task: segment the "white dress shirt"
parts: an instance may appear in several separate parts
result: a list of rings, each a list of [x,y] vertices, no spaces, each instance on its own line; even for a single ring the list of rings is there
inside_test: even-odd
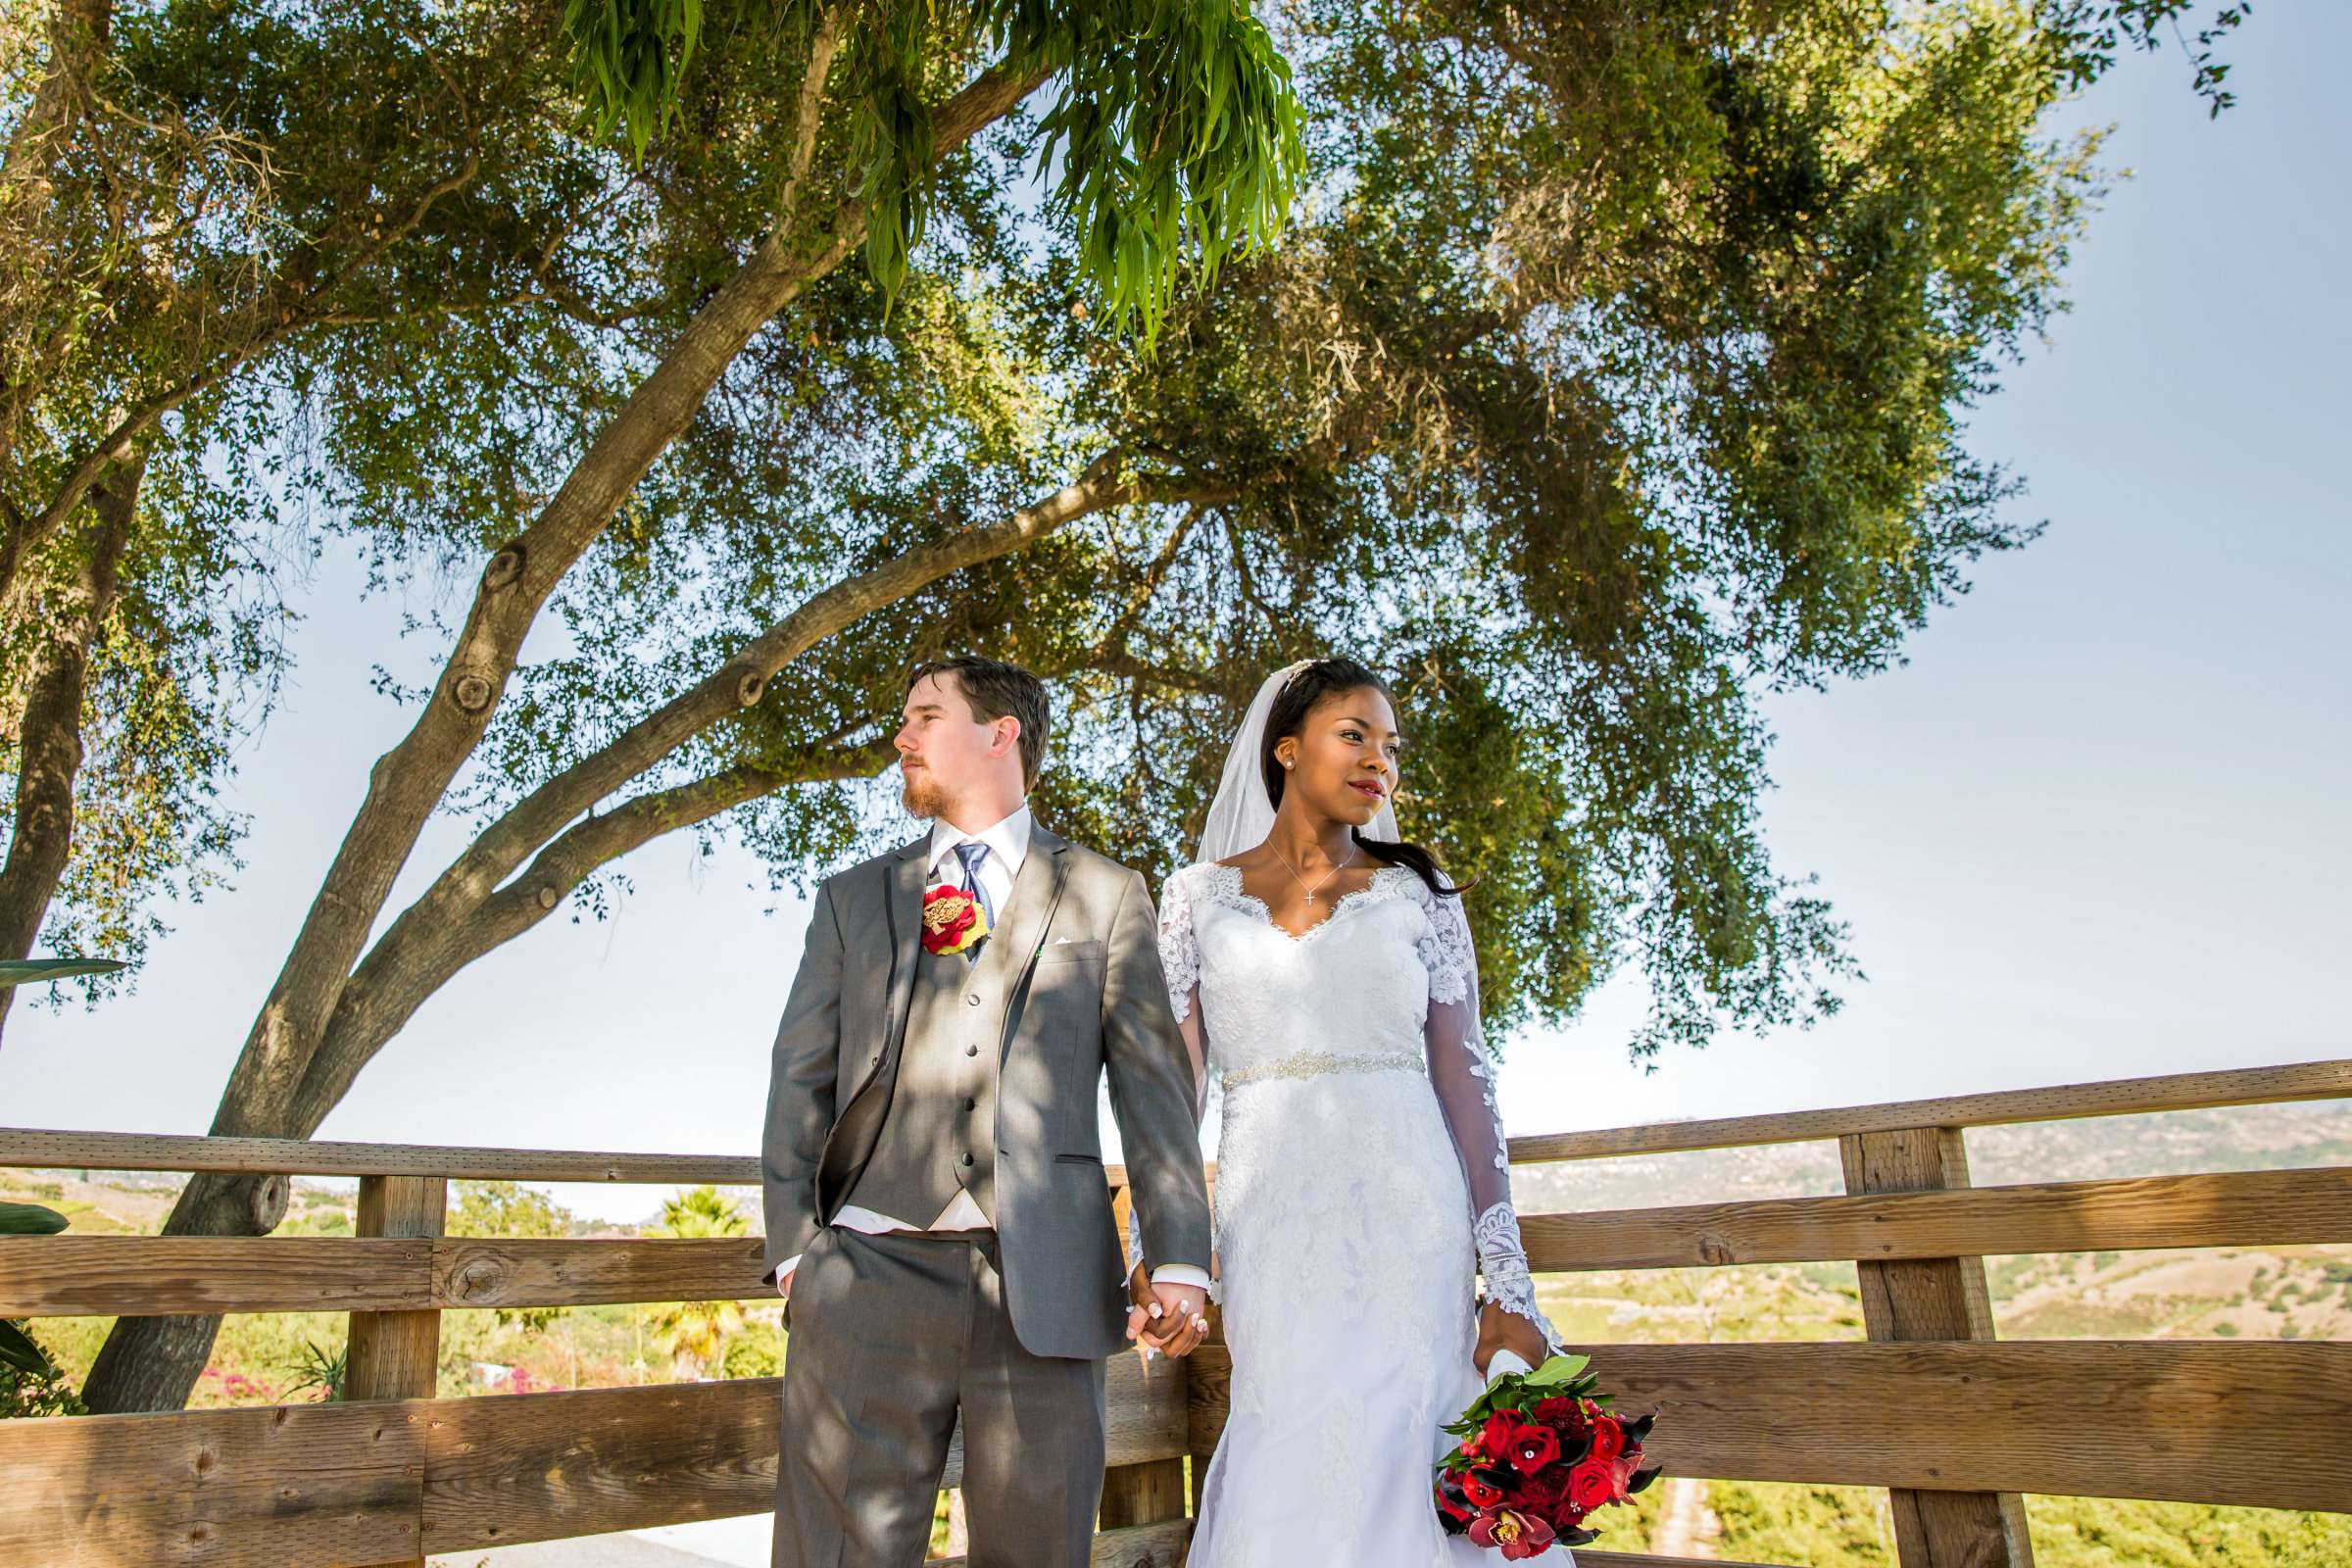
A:
[[[962,863],[956,854],[957,846],[973,842],[987,846],[976,874],[990,908],[1003,915],[1011,896],[1013,883],[1029,848],[1034,818],[1025,803],[1006,817],[976,832],[965,832],[943,818],[935,818],[927,854],[926,886],[944,882],[963,886]],[[967,1192],[962,1187],[927,1228],[936,1231],[987,1229],[991,1223]],[[856,1204],[843,1204],[832,1223],[868,1234],[926,1229]],[[1210,1282],[1205,1270],[1194,1265],[1164,1264],[1152,1269],[1152,1281],[1192,1285],[1205,1292]],[[778,1266],[779,1293],[789,1294],[789,1278],[802,1254],[796,1254]]]

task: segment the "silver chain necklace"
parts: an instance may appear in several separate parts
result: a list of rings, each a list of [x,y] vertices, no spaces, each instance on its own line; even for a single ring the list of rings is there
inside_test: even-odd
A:
[[[1301,874],[1272,843],[1270,838],[1266,846],[1305,891],[1305,903],[1311,906],[1315,904],[1317,890],[1331,879],[1340,870],[1351,865],[1356,858],[1356,851],[1352,844],[1347,859],[1334,865],[1312,885],[1307,884]]]

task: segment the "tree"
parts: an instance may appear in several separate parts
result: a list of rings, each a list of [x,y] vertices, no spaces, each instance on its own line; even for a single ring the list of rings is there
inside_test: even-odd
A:
[[[931,552],[833,600],[717,675],[613,756],[555,782],[523,819],[485,836],[426,898],[369,945],[395,873],[480,742],[538,612],[617,518],[634,534],[643,515],[634,493],[769,321],[827,283],[862,245],[874,264],[848,292],[866,296],[918,235],[967,143],[1055,81],[1035,148],[1058,158],[1062,207],[1083,206],[1092,247],[1120,281],[1104,303],[1152,318],[1173,276],[1262,238],[1288,196],[1298,122],[1283,69],[1245,9],[1173,17],[1148,35],[1103,29],[1128,13],[1084,5],[985,8],[839,4],[746,11],[702,33],[698,96],[685,113],[676,160],[587,203],[607,237],[653,235],[598,254],[606,269],[579,292],[610,301],[612,280],[652,285],[647,304],[574,311],[608,337],[515,358],[495,326],[460,316],[342,315],[295,369],[294,392],[322,411],[326,489],[360,527],[410,520],[421,496],[447,483],[465,498],[444,537],[382,525],[389,548],[466,550],[499,538],[442,673],[410,734],[372,769],[370,788],[234,1067],[213,1130],[307,1137],[393,1028],[459,966],[543,917],[562,898],[544,878],[502,887],[520,862],[617,783],[691,733],[686,711],[720,717],[759,702],[765,674],[892,584],[926,581],[974,557],[971,545]],[[201,1365],[217,1320],[162,1318],[117,1326],[87,1383],[94,1409],[176,1407]],[[873,747],[827,744],[703,787],[679,816],[658,801],[565,845],[592,867],[655,831],[792,782],[837,777],[872,763]],[[282,1186],[199,1175],[184,1188],[167,1231],[252,1235],[276,1224]],[[503,92],[528,102],[555,91],[544,53],[523,47]],[[474,359],[400,353],[417,335],[471,332]],[[1158,40],[1197,69],[1173,80],[1139,72]],[[538,402],[552,356],[576,401]],[[561,480],[535,496],[521,474],[552,469]],[[1105,477],[1098,489],[1141,496],[1143,487]]]
[[[12,808],[7,862],[0,874],[0,956],[23,954],[42,929],[56,948],[136,958],[163,899],[196,897],[232,862],[239,825],[213,798],[235,740],[265,716],[283,659],[273,559],[303,552],[279,522],[280,491],[305,487],[270,449],[289,413],[287,357],[326,337],[393,317],[416,324],[534,300],[553,308],[519,317],[521,346],[544,350],[567,281],[559,241],[597,156],[552,120],[527,78],[550,21],[526,7],[439,7],[407,19],[334,1],[233,8],[71,0],[12,14],[0,102],[8,148],[0,173],[0,710]]]
[[[228,1082],[215,1131],[308,1137],[372,1056],[446,979],[575,899],[597,909],[625,853],[676,829],[741,832],[790,879],[890,830],[875,785],[907,659],[967,646],[1016,657],[1055,681],[1065,720],[1040,808],[1064,830],[1158,871],[1180,858],[1240,698],[1281,659],[1344,646],[1398,673],[1412,733],[1404,825],[1483,880],[1474,906],[1494,1017],[1563,1016],[1613,964],[1640,963],[1658,1003],[1639,1049],[1818,1015],[1846,960],[1828,907],[1773,867],[1755,823],[1766,776],[1763,694],[1883,669],[1984,555],[2031,537],[2002,514],[2011,486],[1966,452],[1964,414],[2044,314],[2095,183],[2089,144],[2050,144],[2038,119],[2082,74],[2078,9],[2009,3],[1855,13],[1849,5],[1295,6],[1278,19],[1309,114],[1303,212],[1278,243],[1186,271],[1166,246],[1122,253],[1070,172],[1040,202],[1022,167],[1057,125],[1164,148],[1131,114],[1026,110],[1053,58],[956,13],[787,8],[791,47],[743,13],[703,16],[669,128],[649,136],[619,277],[665,302],[596,342],[611,388],[572,422],[525,363],[499,376],[395,352],[405,327],[337,338],[310,363],[300,394],[334,444],[322,466],[347,524],[413,567],[488,557],[412,732],[385,758]],[[118,1324],[84,1395],[100,1410],[176,1404],[213,1326],[189,1317]],[[478,815],[477,835],[416,901],[370,933],[424,816],[454,805]],[[197,1176],[165,1226],[171,1234],[251,1234],[275,1222],[255,1179]],[[1149,350],[1102,327],[1151,293],[1103,288],[1104,255],[1176,270]],[[521,637],[552,609],[570,651],[519,666]],[[884,220],[898,226],[864,268],[842,267]],[[911,183],[876,157],[929,149]],[[919,192],[928,240],[889,199]]]

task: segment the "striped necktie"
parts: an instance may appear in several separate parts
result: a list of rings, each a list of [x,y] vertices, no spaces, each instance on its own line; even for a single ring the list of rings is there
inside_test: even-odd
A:
[[[988,854],[988,845],[975,841],[968,841],[955,846],[955,852],[962,865],[966,880],[966,890],[978,904],[989,932],[993,933],[996,923],[996,914],[991,898],[978,878],[979,866]],[[986,937],[964,950],[967,961],[976,963]]]

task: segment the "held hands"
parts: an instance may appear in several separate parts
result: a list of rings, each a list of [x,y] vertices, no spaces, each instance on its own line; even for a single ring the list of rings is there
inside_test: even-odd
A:
[[[1473,1358],[1482,1377],[1487,1376],[1490,1362],[1497,1349],[1507,1349],[1521,1358],[1528,1368],[1541,1367],[1551,1352],[1543,1333],[1527,1319],[1488,1299],[1480,1307],[1478,1337]]]
[[[1152,1282],[1140,1263],[1130,1273],[1128,1289],[1131,1302],[1126,1338],[1139,1342],[1139,1349],[1149,1348],[1177,1358],[1187,1355],[1200,1344],[1207,1331],[1206,1306],[1202,1292],[1190,1285]]]

